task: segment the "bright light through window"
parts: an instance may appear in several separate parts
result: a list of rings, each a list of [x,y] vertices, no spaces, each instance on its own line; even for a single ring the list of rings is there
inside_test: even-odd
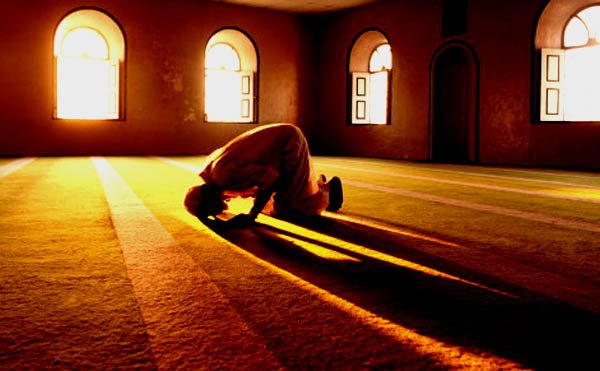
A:
[[[369,68],[370,72],[377,72],[391,69],[392,62],[391,49],[389,44],[384,44],[375,49],[372,54],[370,60]]]
[[[370,81],[371,87],[371,124],[387,124],[388,88],[388,73],[384,71],[376,73],[372,73]]]
[[[600,6],[593,6],[585,9],[578,13],[577,16],[582,19],[583,22],[588,30],[589,34],[589,38],[596,40],[600,34]]]
[[[566,121],[588,121],[586,120],[600,121],[600,46],[591,46],[593,47],[577,48],[567,50],[565,58],[566,73],[565,86],[565,100],[564,112]]]
[[[370,118],[371,124],[387,124],[388,94],[388,71],[391,70],[391,61],[392,63],[391,49],[389,44],[383,44],[376,48],[371,55],[369,66],[372,73],[370,79],[370,93],[371,97]]]
[[[206,69],[215,69],[233,71],[240,71],[240,61],[236,51],[230,45],[223,43],[219,43],[212,46],[207,54],[205,64]]]
[[[231,71],[211,70],[207,70],[205,83],[206,85],[205,110],[208,121],[219,122],[233,122],[237,121],[241,115],[241,98],[240,89],[241,81],[240,76],[237,72]]]
[[[84,27],[77,28],[68,33],[64,39],[61,46],[61,57],[81,58],[108,59],[109,56],[107,43],[102,36],[96,31],[92,29]]]
[[[564,45],[567,47],[578,46],[582,46],[587,44],[589,38],[588,31],[585,25],[580,18],[575,17],[570,20],[565,30],[564,39]]]
[[[352,81],[349,86],[351,90],[349,102],[350,124],[380,124],[384,125],[389,123],[390,91],[390,81],[392,65],[392,56],[390,44],[384,34],[376,30],[369,30],[362,33],[355,41],[350,52],[348,67]]]
[[[85,27],[80,27],[72,30],[65,36],[60,47],[60,53],[57,57],[57,117],[68,119],[111,119],[118,118],[118,61],[114,61],[109,58],[109,47],[105,39],[98,31]]]
[[[600,34],[600,6],[592,6],[581,11],[569,21],[564,33],[564,46],[575,46],[566,50],[565,57],[564,108],[564,119],[568,121],[600,121],[600,49],[597,38]]]
[[[252,73],[241,71],[241,62],[237,51],[230,45],[226,43],[217,43],[210,46],[207,52],[205,62],[205,108],[206,120],[210,122],[252,122]]]

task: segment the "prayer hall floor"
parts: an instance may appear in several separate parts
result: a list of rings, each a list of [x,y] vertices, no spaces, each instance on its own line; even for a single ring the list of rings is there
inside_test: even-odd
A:
[[[187,187],[199,183],[198,172],[204,157],[78,157],[0,158],[0,369],[94,368],[109,369],[376,369],[470,368],[499,369],[579,369],[596,362],[597,344],[593,341],[600,329],[600,174],[581,171],[439,164],[343,157],[314,157],[316,173],[340,176],[345,187],[342,210],[318,218],[282,219],[261,215],[253,227],[229,230],[214,224],[204,225],[185,211],[181,203]],[[248,208],[248,200],[233,200],[232,213]]]

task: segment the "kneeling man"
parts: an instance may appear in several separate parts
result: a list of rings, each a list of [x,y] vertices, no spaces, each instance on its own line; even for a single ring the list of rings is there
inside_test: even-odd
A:
[[[190,188],[185,196],[184,205],[189,212],[204,221],[210,216],[216,217],[227,208],[225,201],[233,197],[254,197],[254,203],[249,213],[237,215],[227,222],[233,225],[247,225],[252,223],[273,197],[268,213],[275,214],[297,213],[308,216],[321,214],[324,210],[333,211],[339,210],[343,201],[343,193],[340,179],[334,176],[328,183],[324,175],[316,176],[314,172],[307,142],[300,129],[290,124],[272,124],[259,127],[242,134],[210,154],[206,160],[203,170],[199,174],[204,183]]]

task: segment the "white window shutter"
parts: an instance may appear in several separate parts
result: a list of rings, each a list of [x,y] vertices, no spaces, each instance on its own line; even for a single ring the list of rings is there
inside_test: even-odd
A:
[[[108,91],[108,113],[111,118],[118,118],[119,116],[119,63],[119,59],[109,60],[108,67],[108,84],[109,82]]]
[[[371,74],[370,89],[370,124],[387,124],[388,117],[388,113],[389,79],[389,71],[382,71]]]
[[[541,62],[540,117],[541,121],[564,121],[564,107],[565,67],[565,50],[561,49],[542,49]]]
[[[352,114],[351,124],[366,124],[370,123],[370,73],[364,72],[352,72],[352,98],[351,102],[352,106],[351,110]]]
[[[254,86],[253,72],[249,71],[241,71],[240,74],[240,117],[241,122],[254,122]]]

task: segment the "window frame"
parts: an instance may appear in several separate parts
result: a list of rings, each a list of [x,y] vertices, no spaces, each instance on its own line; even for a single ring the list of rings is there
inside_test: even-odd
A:
[[[259,119],[258,105],[259,57],[258,49],[253,39],[244,31],[235,27],[224,27],[214,32],[209,38],[204,47],[204,53],[202,57],[201,90],[202,122],[208,124],[257,124]],[[236,72],[240,77],[240,120],[233,121],[215,120],[209,120],[207,116],[206,101],[206,74],[208,69],[206,67],[206,59],[209,49],[218,44],[226,44],[234,50],[240,63],[240,69]],[[249,119],[243,121],[245,108],[250,110]],[[253,53],[245,59],[244,54],[240,49],[247,48],[246,52]],[[248,93],[244,94],[243,86],[248,86]],[[250,85],[244,85],[244,81],[248,81]],[[247,104],[243,104],[247,101],[251,101]],[[216,37],[217,41],[212,42]]]
[[[368,28],[356,34],[348,50],[346,71],[347,75],[347,84],[346,88],[347,100],[347,113],[346,126],[386,126],[391,125],[392,114],[391,110],[392,94],[392,81],[393,59],[392,44],[389,40],[388,36],[381,30],[377,28]],[[383,71],[387,72],[387,87],[386,118],[385,123],[375,123],[370,119],[358,119],[355,114],[358,110],[357,102],[363,100],[355,96],[356,78],[365,78],[365,74],[369,75],[368,81],[372,75]],[[389,45],[392,60],[392,64],[391,68],[373,72],[370,71],[370,62],[373,55],[381,45]],[[370,99],[371,95],[369,91],[367,94],[366,111],[370,113],[371,104]],[[359,43],[366,43],[368,52],[364,55],[366,53],[357,52],[355,48],[360,48],[364,47]],[[370,88],[370,81],[366,84]],[[363,66],[357,69],[357,65]],[[371,37],[372,41],[368,42]]]
[[[573,50],[594,47],[600,47],[600,35],[596,35],[596,40],[589,37],[590,30],[589,26],[580,15],[580,13],[590,8],[597,7],[600,13],[600,3],[589,3],[584,6],[577,8],[568,15],[564,16],[560,32],[556,32],[553,28],[550,32],[555,32],[560,35],[560,43],[555,43],[554,47],[542,45],[538,45],[537,38],[537,32],[541,31],[536,28],[536,35],[534,38],[536,57],[536,70],[537,68],[536,86],[538,91],[536,108],[534,114],[533,122],[541,124],[565,124],[569,125],[585,123],[597,124],[600,123],[600,118],[594,119],[570,119],[566,117],[565,110],[567,99],[564,92],[566,85],[568,85],[568,76],[565,72],[567,68],[566,65],[566,55],[569,50]],[[582,45],[575,45],[567,46],[565,37],[569,26],[573,19],[578,19],[584,26],[588,33],[588,41]],[[553,82],[548,86],[545,76],[548,70],[548,55],[557,56],[559,81]],[[555,114],[548,114],[549,110],[547,103],[547,94],[549,90],[559,91],[556,93],[560,102]],[[543,30],[548,34],[548,29]]]
[[[52,82],[51,119],[55,121],[68,122],[89,122],[122,121],[126,121],[126,71],[127,51],[127,42],[125,33],[120,23],[109,13],[102,9],[94,7],[80,7],[71,10],[61,18],[54,29],[53,38],[52,73]],[[61,48],[65,38],[68,34],[78,28],[89,28],[99,33],[106,43],[109,55],[108,61],[112,63],[111,52],[116,50],[117,58],[114,58],[118,70],[116,75],[116,79],[118,86],[116,89],[118,96],[116,100],[117,105],[116,110],[116,117],[112,118],[64,118],[58,116],[58,58],[61,56],[57,54],[57,37],[60,41],[58,46]],[[62,37],[58,38],[58,33],[62,33]],[[106,35],[112,33],[112,38]],[[91,18],[86,22],[84,19]]]

